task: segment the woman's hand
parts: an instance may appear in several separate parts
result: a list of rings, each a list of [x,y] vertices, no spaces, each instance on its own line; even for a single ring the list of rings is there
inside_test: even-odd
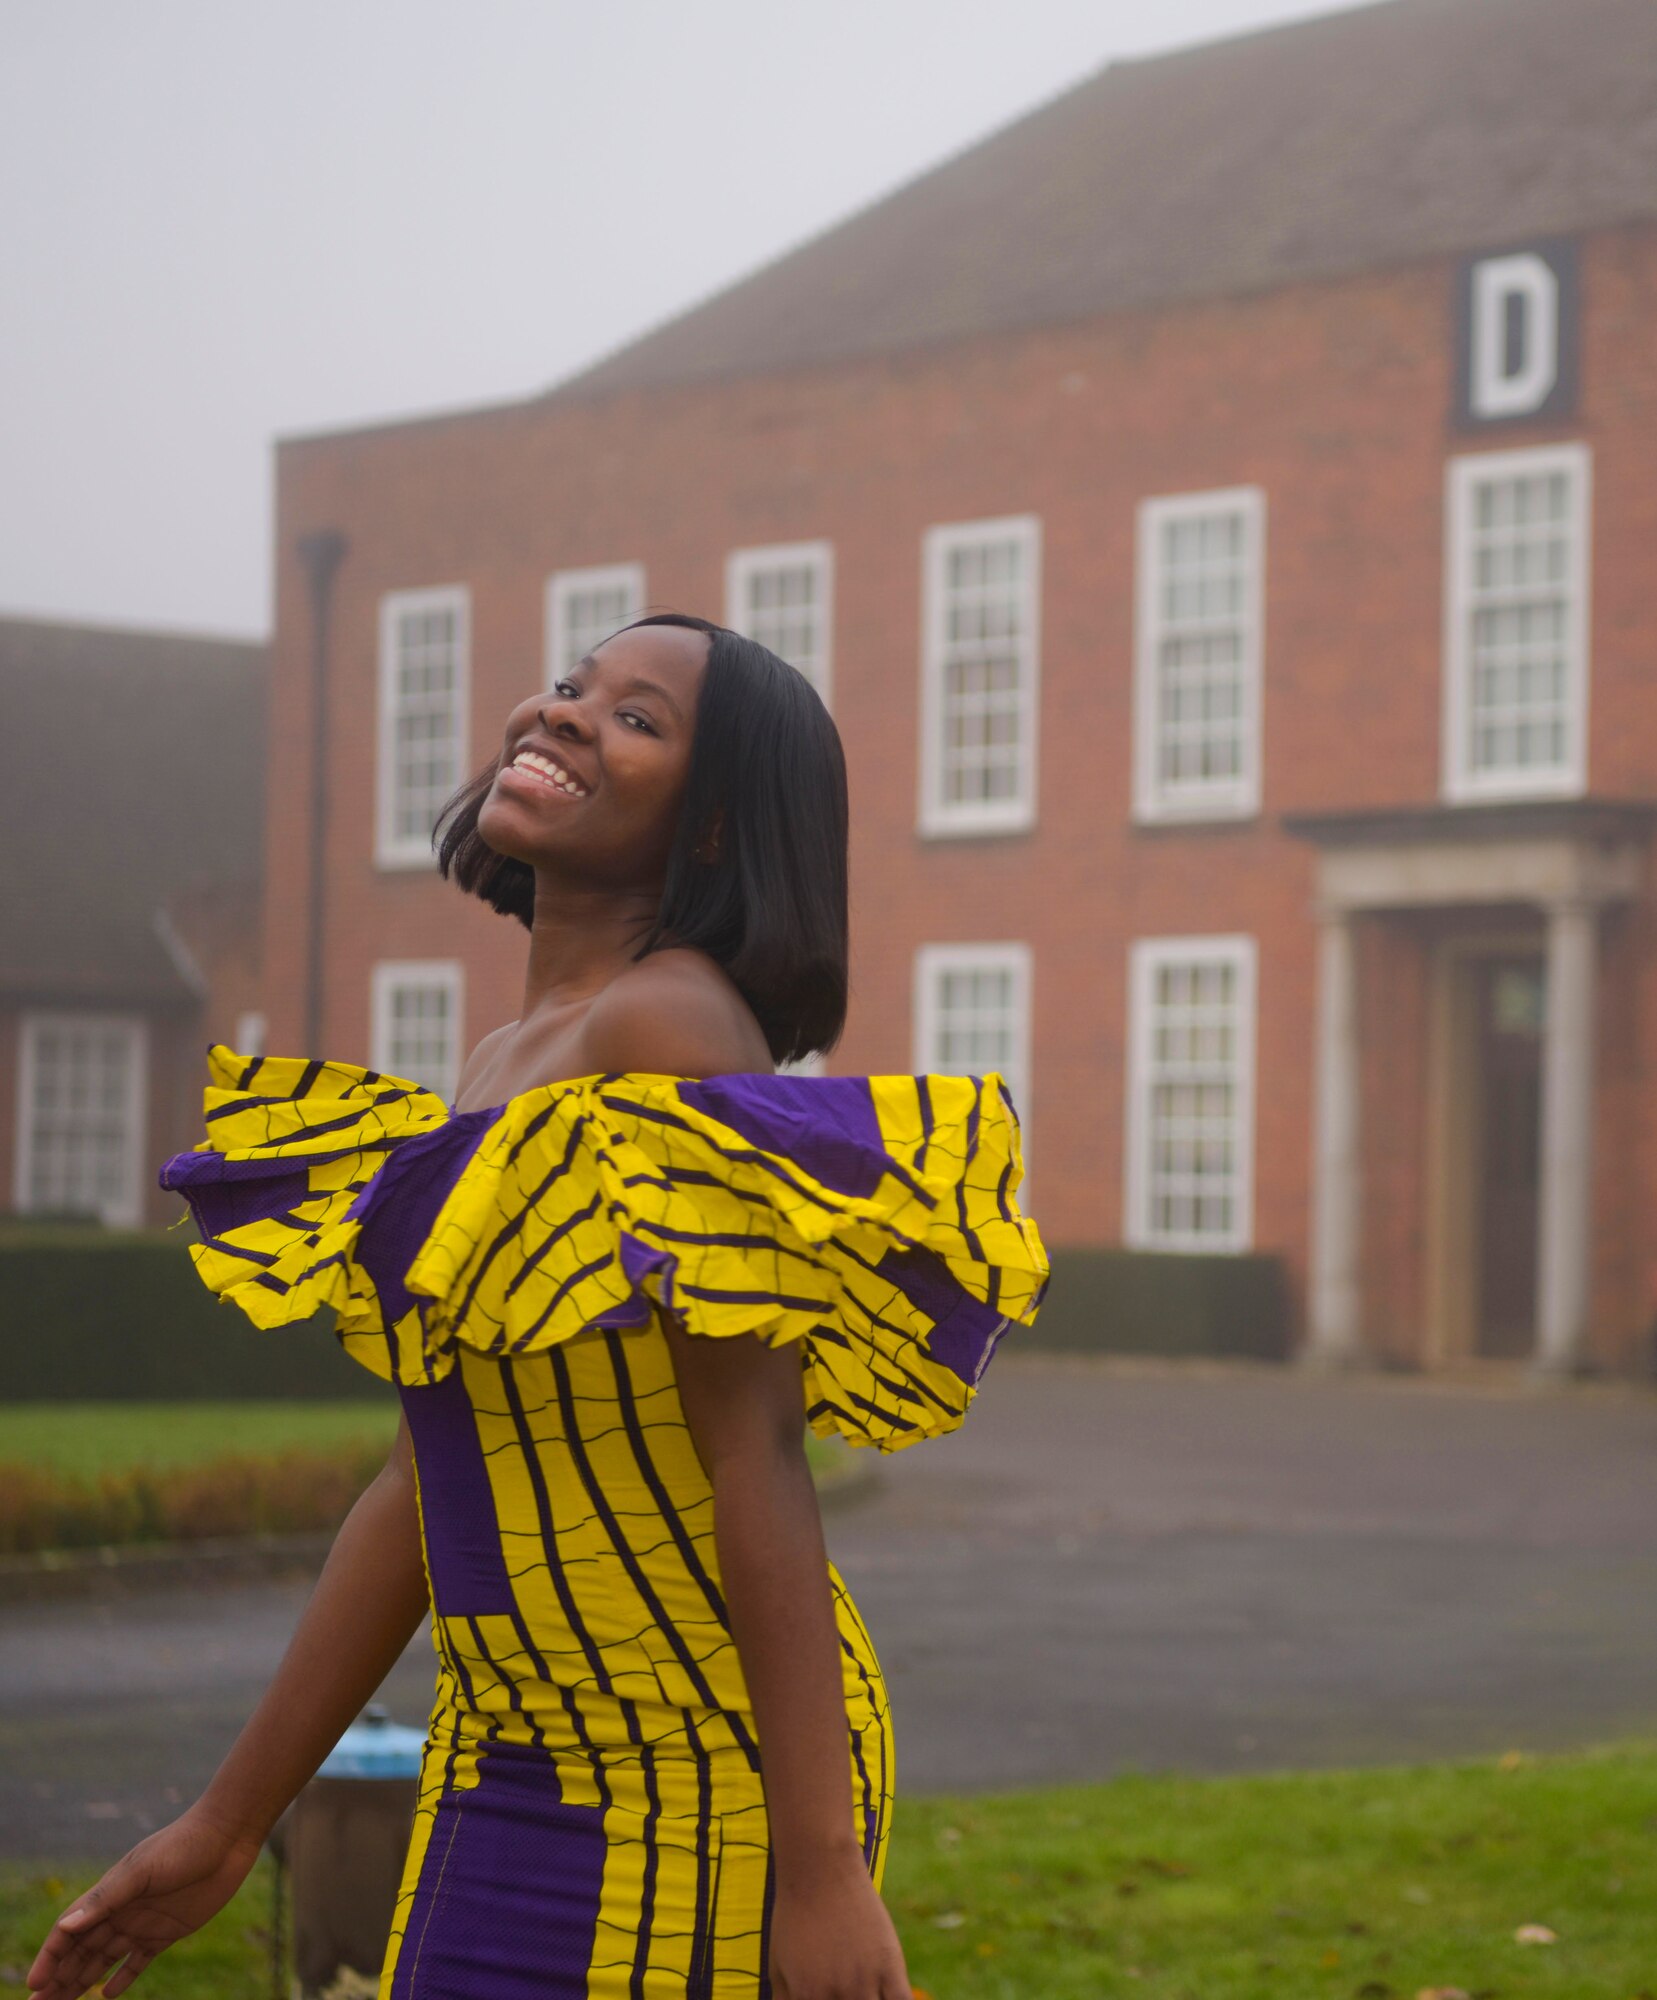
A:
[[[913,2000],[903,1955],[892,1921],[856,1849],[849,1846],[833,1867],[815,1872],[811,1881],[791,1888],[780,1882],[773,1915],[770,1974],[777,2000]]]
[[[259,1840],[230,1836],[191,1810],[138,1844],[57,1920],[29,1971],[26,1982],[35,2000],[77,2000],[109,1972],[104,1994],[115,2000],[163,1950],[206,1923],[230,1901],[258,1860]]]

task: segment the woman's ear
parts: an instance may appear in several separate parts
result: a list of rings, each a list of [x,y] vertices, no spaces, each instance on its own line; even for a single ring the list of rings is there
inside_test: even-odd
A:
[[[716,806],[708,829],[695,851],[698,858],[706,862],[711,862],[718,858],[719,837],[723,821],[723,806]]]

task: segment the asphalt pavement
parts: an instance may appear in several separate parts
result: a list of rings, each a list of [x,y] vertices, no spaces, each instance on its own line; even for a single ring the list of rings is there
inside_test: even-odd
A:
[[[1657,1391],[1642,1385],[1527,1386],[1513,1377],[1457,1383],[1394,1376],[1320,1377],[1250,1364],[1166,1365],[1002,1351],[960,1433],[882,1460],[873,1492],[828,1514],[830,1547],[868,1622],[893,1695],[899,1793],[991,1789],[1141,1770],[1216,1771],[1360,1764],[1567,1747],[1657,1731]],[[308,1581],[164,1587],[0,1609],[0,1855],[98,1860],[169,1817],[202,1785],[266,1682],[305,1599]],[[422,1722],[433,1680],[429,1637],[422,1632],[381,1693],[400,1721]]]

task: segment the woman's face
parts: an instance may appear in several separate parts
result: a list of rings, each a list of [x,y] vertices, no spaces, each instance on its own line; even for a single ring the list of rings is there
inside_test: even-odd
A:
[[[706,635],[687,627],[655,626],[626,630],[598,646],[551,689],[520,704],[508,718],[498,774],[478,813],[477,830],[490,849],[534,867],[558,867],[565,859],[578,862],[581,875],[627,887],[662,879],[674,836],[689,768],[696,705],[710,645]]]

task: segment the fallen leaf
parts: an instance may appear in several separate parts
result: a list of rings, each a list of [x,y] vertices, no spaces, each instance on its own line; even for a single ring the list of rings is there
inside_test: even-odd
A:
[[[1319,1964],[1324,1969],[1335,1969],[1341,1964],[1341,1956],[1339,1951],[1335,1949],[1327,1949],[1320,1957]]]
[[[951,1930],[962,1927],[967,1921],[965,1914],[958,1911],[946,1911],[934,1917],[933,1922],[936,1928]]]
[[[940,1844],[949,1845],[958,1844],[962,1838],[961,1830],[953,1825],[940,1828],[937,1837]]]
[[[1498,1768],[1507,1771],[1518,1769],[1525,1761],[1523,1752],[1517,1749],[1509,1749],[1498,1760]]]
[[[1452,1986],[1423,1988],[1416,1994],[1416,2000],[1472,2000],[1466,1989]]]
[[[1557,1933],[1546,1925],[1531,1923],[1519,1926],[1514,1933],[1515,1942],[1526,1945],[1552,1944],[1557,1941]]]
[[[985,1940],[979,1942],[975,1948],[977,1954],[984,1957],[996,1955],[999,1949],[998,1945],[993,1941]]]
[[[1188,1876],[1191,1872],[1188,1866],[1176,1861],[1167,1861],[1152,1857],[1140,1857],[1137,1864],[1149,1871],[1163,1876],[1178,1877]]]
[[[1421,1886],[1412,1884],[1405,1887],[1402,1892],[1405,1899],[1415,1905],[1424,1906],[1430,1903],[1431,1899],[1429,1891]]]

